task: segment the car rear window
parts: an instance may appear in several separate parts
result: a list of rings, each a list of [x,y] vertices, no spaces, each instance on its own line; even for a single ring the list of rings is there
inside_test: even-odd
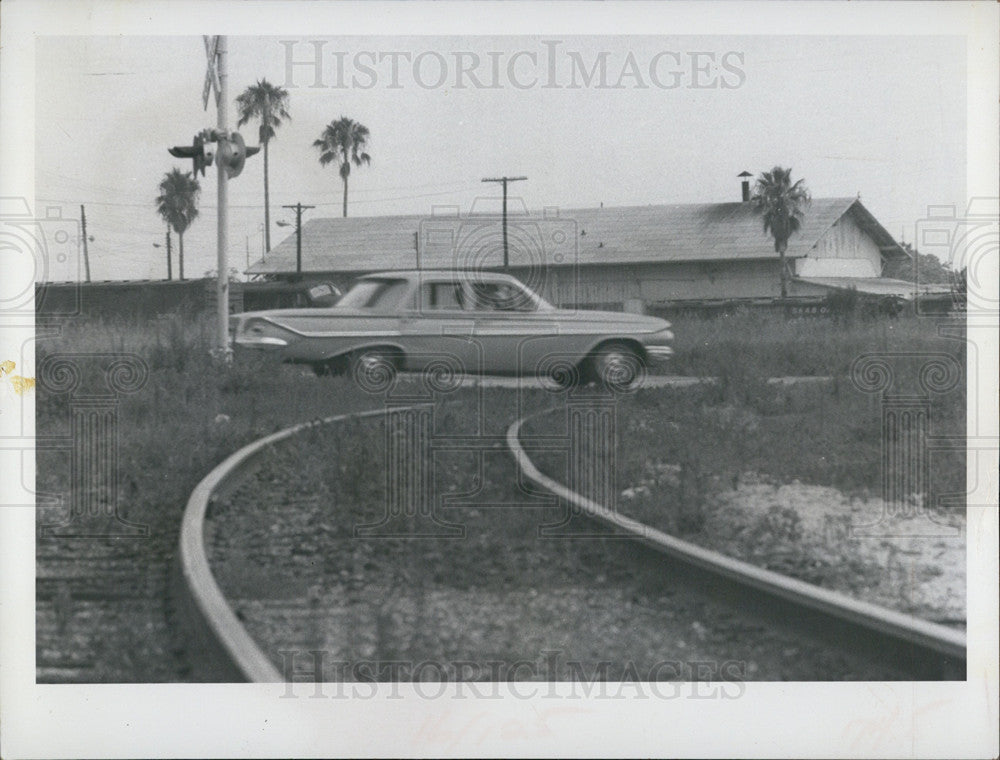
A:
[[[323,297],[332,295],[333,293],[332,287],[328,284],[324,283],[311,287],[308,292],[311,298],[315,300]]]
[[[357,282],[348,293],[341,298],[337,305],[350,308],[370,308],[382,310],[390,310],[398,307],[408,288],[408,281],[401,279],[365,279]]]

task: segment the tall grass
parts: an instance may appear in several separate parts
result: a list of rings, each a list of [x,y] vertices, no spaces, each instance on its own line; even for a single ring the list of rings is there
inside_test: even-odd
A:
[[[672,370],[678,374],[719,377],[690,398],[662,392],[640,393],[620,406],[636,419],[654,422],[668,420],[684,429],[668,438],[674,443],[669,461],[687,461],[685,488],[705,488],[711,478],[731,479],[749,467],[781,479],[794,478],[854,490],[878,488],[880,394],[861,393],[848,378],[852,361],[865,353],[911,354],[895,358],[895,393],[917,393],[918,367],[927,353],[948,353],[965,366],[965,342],[939,336],[935,324],[919,319],[843,322],[819,318],[785,320],[779,315],[748,311],[711,319],[683,318],[674,322],[676,356]],[[198,478],[236,448],[260,436],[301,421],[381,405],[383,399],[363,393],[347,378],[317,378],[300,367],[277,364],[263,357],[240,357],[230,366],[212,359],[209,348],[214,334],[212,322],[177,313],[145,324],[98,320],[66,323],[58,337],[40,340],[37,363],[53,353],[136,353],[150,371],[145,387],[120,399],[119,467],[142,511],[165,501],[181,505]],[[933,434],[963,435],[965,398],[961,389],[931,398]],[[39,435],[65,433],[69,422],[69,396],[49,393],[39,384],[37,416]],[[663,442],[638,435],[621,440],[618,456],[626,480]],[[438,430],[456,430],[479,413],[472,401],[452,402],[444,397],[437,420]],[[785,375],[832,376],[832,383],[821,388],[775,388],[767,379]],[[965,478],[956,454],[936,458],[942,484]],[[356,460],[351,481],[362,482],[361,470],[372,460],[362,447],[348,448],[337,461]],[[58,488],[66,473],[40,459],[39,482]],[[514,404],[494,404],[499,393],[491,391],[490,414],[517,410]],[[86,380],[101,386],[79,392],[105,392],[98,372]],[[550,402],[540,393],[538,404]]]
[[[717,380],[689,389],[639,391],[617,403],[618,434],[616,455],[620,488],[643,488],[667,529],[682,533],[698,530],[704,518],[704,507],[716,492],[735,487],[746,472],[784,483],[794,481],[835,487],[851,495],[878,495],[881,491],[883,441],[883,410],[888,396],[925,397],[929,410],[929,435],[964,437],[966,422],[965,378],[959,375],[955,387],[939,394],[921,384],[920,375],[927,361],[944,355],[955,360],[953,366],[966,367],[966,342],[940,334],[937,322],[917,318],[843,321],[826,318],[785,319],[779,315],[749,311],[711,319],[686,318],[674,321],[676,355],[672,370],[679,375],[708,376]],[[929,461],[929,488],[923,495],[930,506],[942,496],[965,493],[965,451],[935,451]],[[878,392],[864,389],[850,377],[854,361],[866,355],[882,358],[891,369],[891,382]],[[816,376],[830,378],[827,382],[784,385],[770,380],[782,376]],[[544,419],[525,428],[527,432],[554,433],[561,423]],[[549,468],[562,468],[556,457],[548,457]]]
[[[376,405],[344,378],[316,378],[299,367],[278,365],[259,357],[238,357],[230,366],[211,357],[212,324],[179,314],[140,325],[104,320],[66,323],[57,337],[39,340],[36,365],[42,367],[47,355],[74,354],[84,377],[76,394],[109,394],[103,373],[111,355],[136,354],[148,368],[148,379],[137,392],[118,396],[117,450],[121,508],[132,521],[150,525],[154,534],[172,548],[180,512],[198,480],[233,451],[255,439],[298,422]],[[65,435],[70,429],[72,395],[48,392],[43,379],[38,385],[36,424],[39,435]],[[66,454],[39,451],[37,478],[40,490],[67,493],[70,475]]]
[[[854,358],[866,353],[943,351],[953,354],[964,363],[965,342],[937,336],[938,322],[921,318],[840,320],[822,317],[806,317],[787,319],[778,314],[741,308],[731,314],[705,319],[690,316],[674,319],[675,349],[672,371],[680,375],[726,377],[732,375],[747,377],[814,376],[846,376]]]

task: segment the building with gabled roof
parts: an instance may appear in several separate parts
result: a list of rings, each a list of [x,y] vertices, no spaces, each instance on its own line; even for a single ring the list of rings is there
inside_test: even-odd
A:
[[[772,302],[780,296],[779,256],[751,202],[661,205],[547,211],[532,215],[522,206],[508,213],[507,227],[509,271],[557,305],[636,310],[663,307],[741,302]],[[504,264],[503,224],[500,216],[474,210],[464,215],[453,209],[432,215],[311,219],[302,225],[301,270],[303,277],[329,279],[340,284],[368,272],[398,269],[502,269]],[[877,296],[911,300],[918,295],[915,284],[881,277],[887,264],[910,257],[857,198],[819,198],[807,207],[800,230],[790,238],[786,254],[790,299],[814,303],[835,290],[847,288]],[[296,275],[296,239],[294,233],[248,271],[256,276],[285,277]]]

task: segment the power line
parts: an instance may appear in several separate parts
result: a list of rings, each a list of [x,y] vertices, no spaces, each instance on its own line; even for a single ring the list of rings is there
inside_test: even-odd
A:
[[[355,203],[373,203],[415,199],[457,194],[458,189],[438,192],[403,196],[395,196],[380,198],[356,199]],[[115,208],[154,208],[154,203],[133,203],[94,201],[88,200],[86,204]],[[259,210],[263,208],[262,204],[228,204],[229,209],[250,209]],[[59,198],[37,197],[37,200],[52,203],[72,204],[76,201]],[[333,207],[341,205],[336,201],[329,202],[319,202],[314,205],[317,207]],[[216,206],[206,205],[200,205],[198,210],[216,210]]]

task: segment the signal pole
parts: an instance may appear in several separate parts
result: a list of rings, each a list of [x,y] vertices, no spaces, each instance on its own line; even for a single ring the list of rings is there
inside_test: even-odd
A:
[[[301,217],[303,211],[315,208],[315,206],[304,206],[300,203],[293,205],[282,205],[283,208],[295,210],[296,214],[296,273],[300,275],[302,271],[301,248]]]
[[[217,224],[217,259],[218,273],[217,290],[218,348],[221,356],[228,357],[228,324],[229,318],[228,283],[227,230],[228,217],[227,208],[227,173],[224,161],[218,160]],[[220,134],[219,153],[221,158],[223,141],[228,138],[227,113],[228,109],[227,74],[227,37],[221,34],[217,37],[216,52],[216,70],[218,78],[217,109],[217,126]],[[208,65],[211,69],[212,63],[211,59]]]
[[[482,182],[489,182],[502,183],[503,192],[502,211],[503,252],[503,266],[505,270],[509,267],[508,238],[507,229],[507,187],[509,182],[521,181],[529,179],[523,176],[517,177],[508,177],[504,176],[499,178],[483,178]]]

